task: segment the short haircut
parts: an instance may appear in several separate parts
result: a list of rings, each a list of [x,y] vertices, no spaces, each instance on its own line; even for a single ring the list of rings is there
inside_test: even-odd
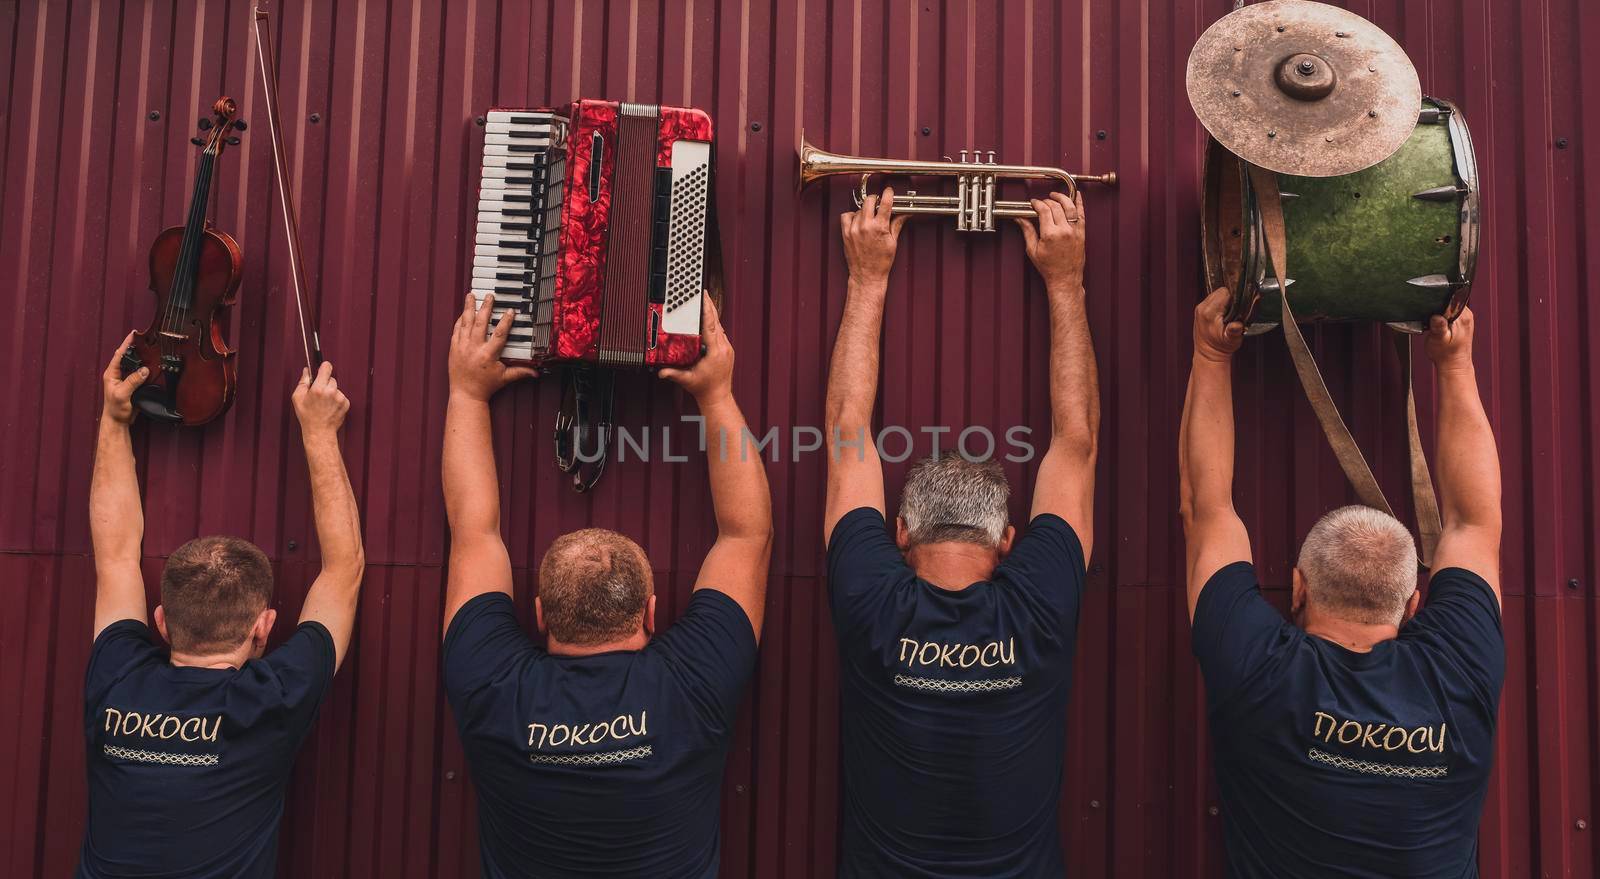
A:
[[[590,646],[628,637],[638,630],[652,587],[652,572],[642,548],[628,537],[607,529],[587,528],[564,535],[554,541],[544,555],[539,570],[538,594],[548,635],[563,643],[578,646]]]
[[[1297,565],[1305,581],[1311,602],[1333,615],[1351,622],[1376,625],[1399,624],[1403,619],[1406,605],[1417,588],[1418,562],[1416,548],[1409,530],[1392,516],[1366,506],[1352,505],[1330,511],[1312,526],[1302,545]]]
[[[248,541],[233,537],[215,536],[196,538],[180,546],[168,559],[161,578],[161,600],[169,640],[174,650],[197,655],[232,651],[246,640],[260,613],[271,604],[274,588],[272,569],[264,552]]]
[[[995,461],[974,461],[957,454],[937,454],[919,461],[910,469],[901,496],[899,516],[904,522],[912,545],[952,541],[973,543],[988,547],[998,546],[1008,524],[1009,485],[1001,465]]]

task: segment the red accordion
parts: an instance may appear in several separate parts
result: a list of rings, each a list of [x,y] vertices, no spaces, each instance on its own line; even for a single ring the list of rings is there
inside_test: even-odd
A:
[[[524,110],[498,109],[487,112],[471,288],[479,301],[493,292],[496,321],[506,309],[516,313],[503,359],[542,366],[562,363],[622,367],[688,366],[700,357],[701,298],[707,286],[708,249],[714,254],[711,119],[700,110],[581,99],[558,109]]]

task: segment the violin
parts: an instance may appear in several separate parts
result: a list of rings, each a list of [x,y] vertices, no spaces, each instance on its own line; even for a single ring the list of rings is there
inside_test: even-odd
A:
[[[234,399],[236,387],[236,351],[229,347],[223,330],[229,308],[236,302],[242,267],[242,251],[234,237],[216,229],[207,217],[217,162],[226,146],[241,142],[235,132],[247,129],[232,98],[223,96],[213,104],[213,116],[199,120],[200,135],[190,141],[203,147],[192,191],[186,224],[162,230],[151,246],[149,260],[151,289],[156,295],[156,315],[147,329],[135,332],[123,360],[124,374],[147,366],[150,375],[132,396],[137,410],[156,420],[192,426],[202,425],[225,413]]]

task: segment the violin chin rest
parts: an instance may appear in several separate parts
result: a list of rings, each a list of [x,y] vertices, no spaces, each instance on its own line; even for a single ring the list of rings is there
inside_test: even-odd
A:
[[[182,423],[184,418],[165,388],[144,386],[135,390],[132,401],[138,411],[153,419],[170,423]]]

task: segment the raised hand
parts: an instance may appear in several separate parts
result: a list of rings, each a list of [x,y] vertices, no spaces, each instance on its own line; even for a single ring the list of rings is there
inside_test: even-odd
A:
[[[881,198],[868,195],[859,210],[840,214],[842,234],[850,278],[865,283],[886,283],[896,253],[898,236],[909,215],[893,216],[894,190],[886,187]]]
[[[713,299],[708,295],[702,297],[702,341],[706,351],[690,369],[664,368],[658,371],[661,377],[677,384],[692,395],[702,405],[732,396],[732,380],[735,352],[720,322],[720,317]]]
[[[308,368],[304,370],[291,398],[303,435],[310,435],[319,433],[336,434],[343,423],[350,406],[349,399],[338,389],[331,362],[323,361],[314,379]]]
[[[509,367],[500,360],[515,314],[508,310],[495,325],[493,334],[487,332],[494,302],[493,294],[486,296],[481,307],[477,307],[473,294],[465,296],[463,311],[454,326],[448,360],[448,368],[451,394],[485,402],[502,388],[516,381],[537,376],[537,370],[525,367]]]
[[[1474,316],[1470,308],[1465,308],[1453,322],[1440,315],[1434,315],[1424,336],[1424,350],[1437,369],[1472,366],[1472,348],[1475,326]]]
[[[1223,322],[1232,294],[1225,288],[1219,288],[1196,306],[1193,334],[1194,356],[1216,362],[1227,362],[1241,346],[1244,334],[1244,324],[1238,321]]]
[[[1048,286],[1063,285],[1076,288],[1082,286],[1085,261],[1085,215],[1080,191],[1071,200],[1064,193],[1051,193],[1047,199],[1032,199],[1031,203],[1037,214],[1037,225],[1025,218],[1015,219],[1023,231],[1026,252]]]
[[[131,331],[117,349],[103,373],[102,377],[103,415],[120,424],[130,424],[135,414],[132,404],[133,393],[148,378],[149,370],[143,366],[126,377],[122,373],[122,361],[125,353],[132,343],[133,334]]]

